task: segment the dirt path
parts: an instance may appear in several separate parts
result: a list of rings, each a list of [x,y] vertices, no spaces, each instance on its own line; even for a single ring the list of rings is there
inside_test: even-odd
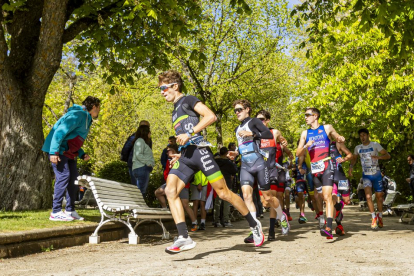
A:
[[[356,207],[346,206],[344,223],[347,234],[342,237],[337,237],[333,240],[326,240],[319,235],[317,222],[308,215],[309,223],[301,225],[297,222],[298,213],[295,209],[291,211],[294,218],[291,224],[292,228],[288,236],[284,237],[277,233],[277,241],[267,242],[260,248],[255,248],[250,244],[244,244],[243,239],[248,233],[246,221],[236,222],[234,228],[214,228],[209,224],[206,231],[192,234],[193,239],[198,243],[195,249],[175,255],[169,255],[163,252],[167,244],[157,238],[146,237],[145,243],[135,246],[122,242],[110,242],[97,245],[85,245],[13,259],[0,260],[0,275],[166,275],[287,275],[414,275],[414,226],[398,223],[397,217],[384,218],[385,227],[379,231],[370,231],[370,215],[366,212],[359,212]],[[268,224],[268,212],[262,222],[266,233]]]

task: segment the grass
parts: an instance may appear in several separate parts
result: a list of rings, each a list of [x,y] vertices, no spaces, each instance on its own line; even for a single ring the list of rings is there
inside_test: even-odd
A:
[[[68,226],[85,225],[92,225],[100,221],[100,214],[99,210],[89,209],[78,209],[77,211],[79,215],[86,219],[83,221],[78,221],[64,222],[50,221],[49,218],[51,210],[25,211],[18,212],[0,211],[0,233],[10,233],[20,231],[24,231],[36,229],[55,228],[63,228]]]

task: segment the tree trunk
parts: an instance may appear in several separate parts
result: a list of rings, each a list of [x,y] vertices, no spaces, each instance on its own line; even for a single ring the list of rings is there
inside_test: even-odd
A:
[[[52,200],[51,169],[47,156],[41,150],[44,139],[42,131],[42,105],[35,105],[24,97],[25,93],[21,91],[15,91],[13,100],[5,97],[0,97],[0,129],[1,133],[0,146],[0,209],[11,210],[29,210],[50,208]]]
[[[217,120],[215,124],[215,128],[217,135],[217,150],[220,150],[221,147],[223,147],[222,127],[222,115],[216,114]]]

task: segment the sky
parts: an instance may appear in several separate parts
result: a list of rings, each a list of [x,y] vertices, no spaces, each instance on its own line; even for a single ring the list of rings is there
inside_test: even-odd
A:
[[[291,8],[293,7],[293,5],[302,3],[298,0],[288,0],[288,7]]]

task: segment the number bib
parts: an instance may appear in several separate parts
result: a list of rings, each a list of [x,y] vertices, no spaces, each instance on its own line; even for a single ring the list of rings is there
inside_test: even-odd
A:
[[[249,141],[251,142],[247,142],[243,144],[239,145],[239,152],[241,155],[253,152],[255,152],[253,144],[253,141]]]
[[[363,174],[366,175],[374,175],[378,172],[377,171],[376,167],[363,167]]]
[[[269,157],[269,152],[265,151],[261,149],[259,149],[260,154],[265,158],[268,159]]]
[[[312,174],[314,174],[324,171],[325,167],[325,161],[321,160],[320,161],[314,162],[311,163],[311,170]]]
[[[348,180],[339,180],[338,185],[338,190],[345,191],[349,190],[349,184]]]

